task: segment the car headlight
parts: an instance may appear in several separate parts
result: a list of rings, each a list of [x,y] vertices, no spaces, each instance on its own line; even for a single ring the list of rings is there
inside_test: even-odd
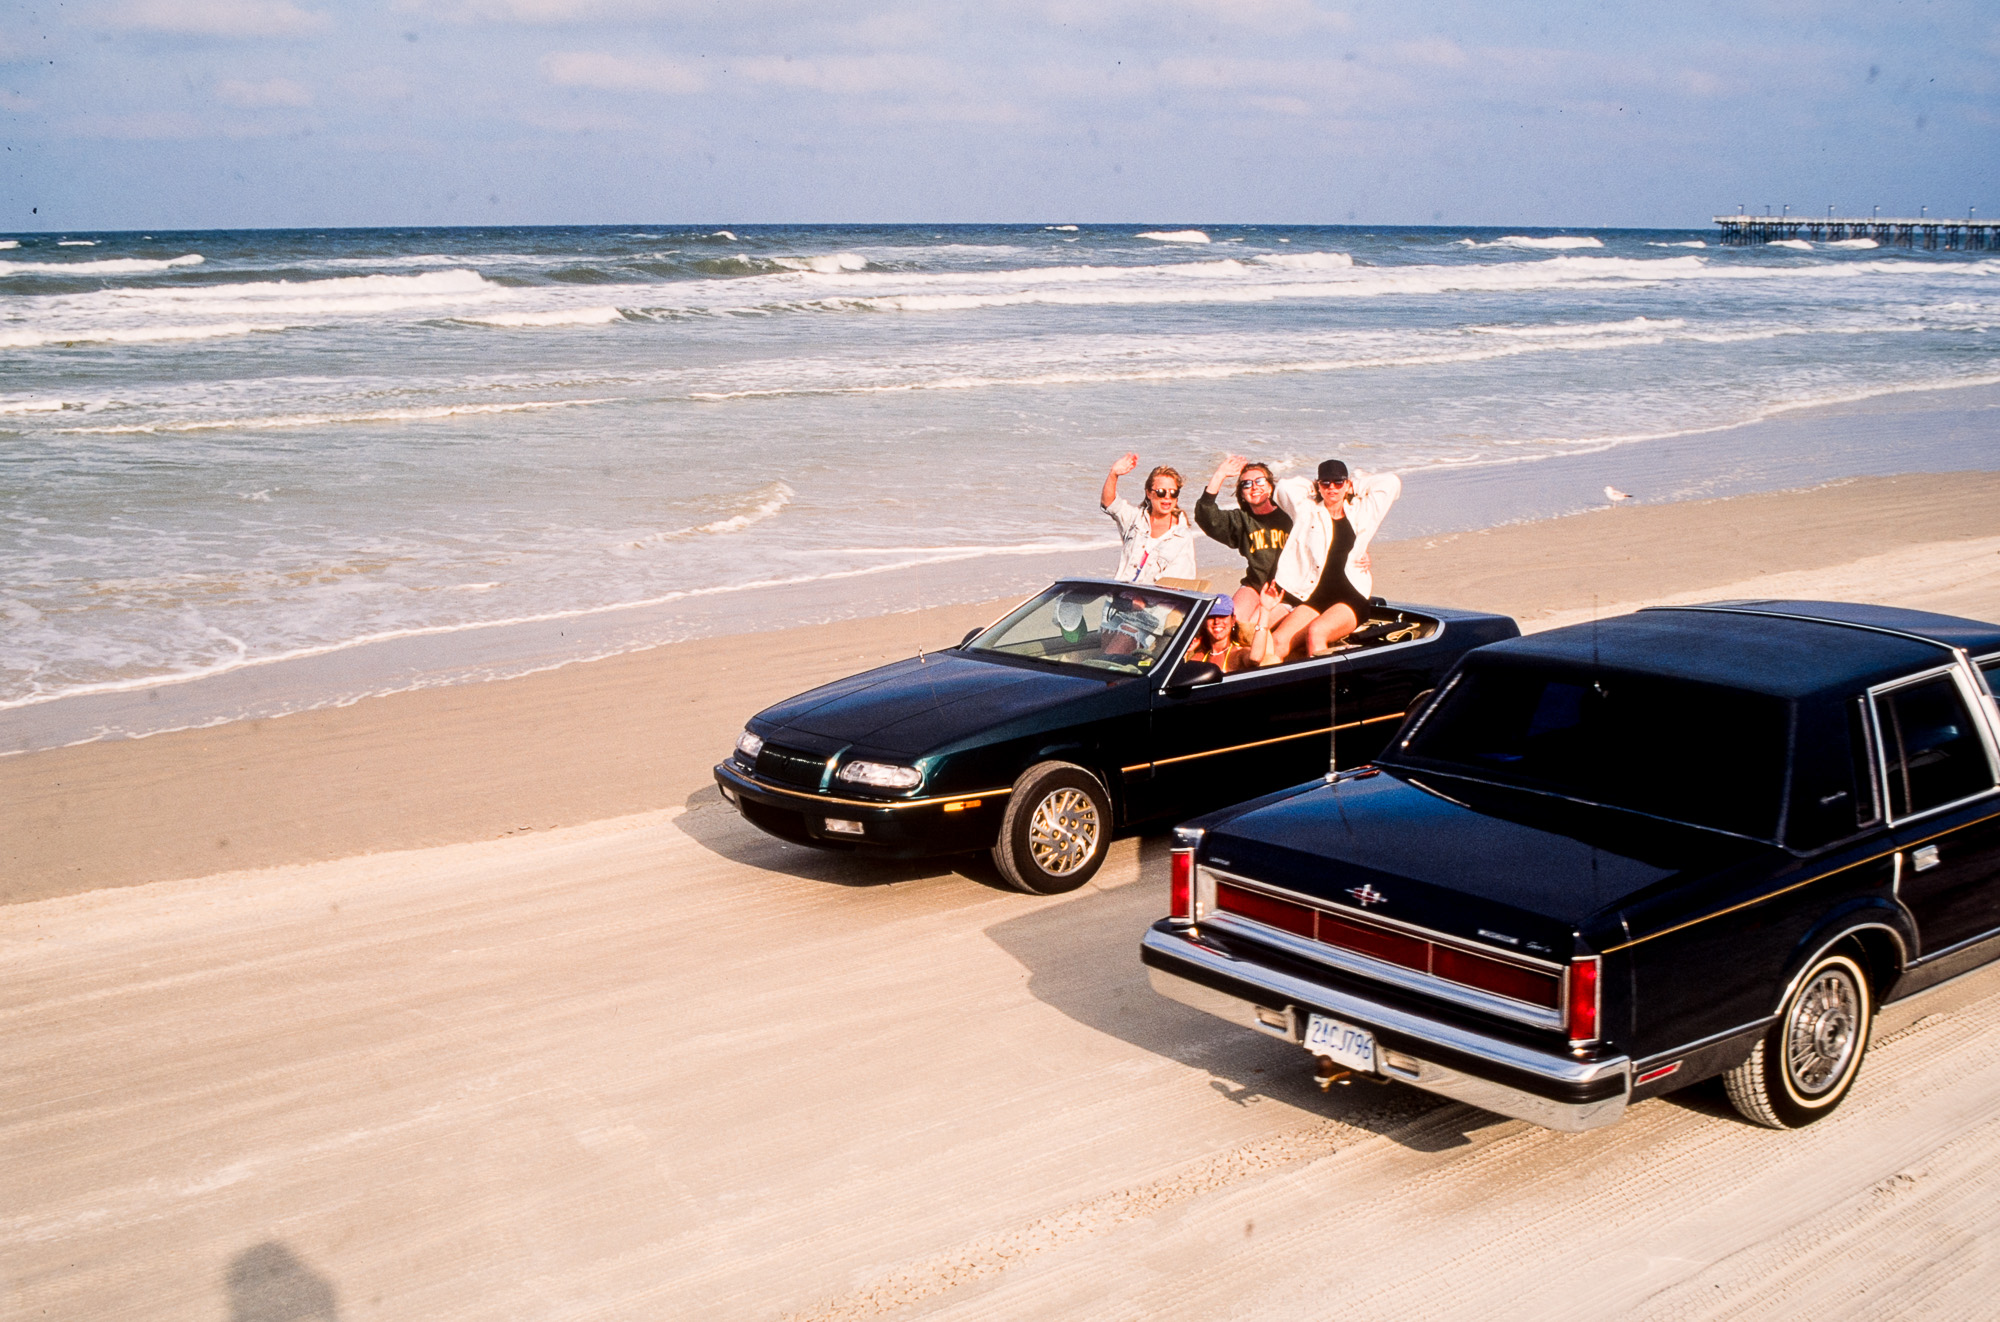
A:
[[[749,761],[754,763],[765,742],[761,737],[746,728],[736,744],[736,751]]]
[[[903,790],[915,788],[922,782],[922,773],[918,768],[856,759],[842,766],[836,778],[843,782],[879,788]]]

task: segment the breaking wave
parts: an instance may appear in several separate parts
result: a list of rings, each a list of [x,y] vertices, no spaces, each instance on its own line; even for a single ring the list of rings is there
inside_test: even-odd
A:
[[[204,264],[205,259],[201,254],[193,253],[169,259],[112,258],[90,261],[66,262],[30,262],[16,261],[0,262],[0,277],[25,274],[95,276],[149,273]]]
[[[1207,233],[1200,230],[1189,229],[1172,231],[1152,231],[1137,233],[1137,238],[1162,242],[1204,244],[1209,244],[1212,240]]]
[[[101,427],[62,428],[56,434],[77,435],[120,435],[177,433],[222,430],[270,430],[352,423],[425,421],[461,416],[523,412],[578,407],[613,402],[605,399],[530,401],[501,404],[462,404],[338,413],[289,414]]]

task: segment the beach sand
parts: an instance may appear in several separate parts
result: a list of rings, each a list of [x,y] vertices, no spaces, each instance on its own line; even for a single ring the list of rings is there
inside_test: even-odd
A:
[[[17,903],[90,889],[522,834],[684,804],[710,787],[709,768],[727,753],[746,718],[774,700],[869,666],[950,644],[1012,603],[1000,600],[661,647],[513,679],[369,698],[348,707],[0,758],[0,903]],[[1859,479],[1823,487],[1682,504],[1622,506],[1567,518],[1377,545],[1377,589],[1396,600],[1495,609],[1515,615],[1525,629],[1629,609],[1648,601],[1788,593],[1927,604],[1934,609],[2000,618],[1984,568],[2000,562],[1975,544],[2000,532],[2000,474],[1964,473]],[[1850,566],[1816,590],[1796,575]]]
[[[956,637],[993,611],[964,608],[657,650],[510,681],[365,701],[343,710],[0,759],[9,906],[0,907],[0,1015],[9,1173],[0,1221],[0,1315],[107,1318],[875,1318],[1881,1316],[1906,1304],[1950,1316],[1983,1316],[2000,1279],[1989,1245],[2000,1231],[2000,997],[1989,989],[1876,1043],[1849,1101],[1824,1123],[1780,1136],[1739,1122],[1711,1084],[1637,1106],[1614,1128],[1564,1136],[1392,1085],[1315,1088],[1305,1053],[1157,997],[1136,960],[1137,935],[1163,908],[1164,841],[1120,840],[1092,883],[1065,897],[1015,895],[975,860],[881,864],[796,847],[754,831],[714,793],[707,772],[757,706],[811,682]],[[1396,596],[1503,608],[1533,627],[1685,595],[1879,599],[2000,619],[1999,477],[1959,474],[1593,515],[1378,548],[1377,576]]]

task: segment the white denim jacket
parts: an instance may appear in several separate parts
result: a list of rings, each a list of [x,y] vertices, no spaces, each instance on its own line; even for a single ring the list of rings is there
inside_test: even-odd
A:
[[[1313,480],[1298,475],[1278,482],[1272,499],[1292,517],[1295,524],[1281,555],[1274,579],[1281,589],[1302,600],[1310,596],[1319,581],[1334,539],[1334,521],[1327,509],[1313,498]],[[1400,478],[1392,473],[1368,474],[1355,471],[1344,515],[1351,523],[1356,537],[1345,570],[1348,580],[1361,595],[1372,598],[1372,574],[1356,566],[1401,490]]]
[[[1156,539],[1151,533],[1150,518],[1147,512],[1121,497],[1102,509],[1119,525],[1123,544],[1117,579],[1129,583],[1152,583],[1162,578],[1195,579],[1199,577],[1195,557],[1195,534],[1185,512],[1177,512],[1169,531]]]

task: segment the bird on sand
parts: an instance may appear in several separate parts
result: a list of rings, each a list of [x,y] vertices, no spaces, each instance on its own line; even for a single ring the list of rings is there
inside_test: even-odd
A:
[[[1604,489],[1604,494],[1609,501],[1616,503],[1633,499],[1631,495],[1615,487],[1607,485]]]

